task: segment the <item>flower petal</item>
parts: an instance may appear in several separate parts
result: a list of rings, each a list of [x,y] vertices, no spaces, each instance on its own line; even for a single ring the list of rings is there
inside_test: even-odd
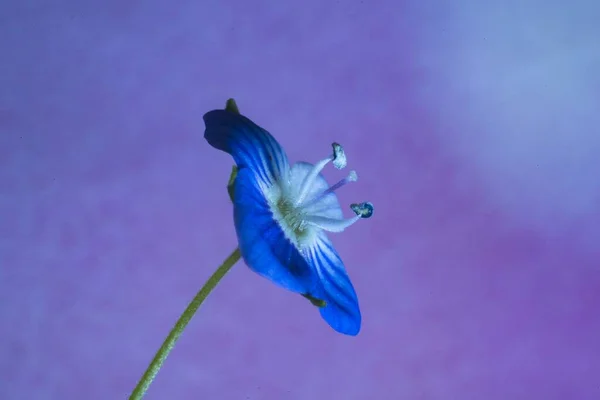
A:
[[[256,181],[256,176],[248,169],[240,169],[235,180],[234,199],[234,220],[241,253],[247,265],[255,272],[283,288],[298,293],[321,293],[319,278],[312,267],[302,256],[298,250],[285,236],[281,228],[274,218],[267,202]]]
[[[233,157],[239,169],[248,168],[256,175],[262,187],[269,187],[282,177],[286,177],[289,170],[289,164],[285,152],[271,134],[244,116],[225,110],[214,110],[205,114],[203,118],[206,126],[204,137],[211,146],[228,153]]]
[[[359,333],[361,326],[361,314],[356,293],[343,264],[342,260],[325,234],[321,231],[315,243],[308,252],[309,261],[313,266],[319,276],[324,294],[321,298],[327,302],[326,306],[320,309],[320,313],[323,319],[335,330],[341,333],[354,336]]]

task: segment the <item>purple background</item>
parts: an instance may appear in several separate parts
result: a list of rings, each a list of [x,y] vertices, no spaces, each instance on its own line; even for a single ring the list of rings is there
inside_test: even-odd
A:
[[[342,143],[361,179],[341,192],[342,203],[369,200],[376,204],[376,216],[332,237],[357,288],[364,316],[362,333],[354,339],[333,333],[306,300],[277,288],[239,263],[214,291],[191,324],[148,393],[147,399],[438,399],[442,400],[600,399],[600,112],[600,7],[596,1],[501,1],[281,1],[3,1],[0,6],[0,399],[125,399],[177,317],[205,280],[237,244],[225,185],[233,161],[204,142],[202,114],[235,97],[242,112],[276,135],[293,160],[317,161],[329,153],[332,140]],[[340,177],[330,168],[328,179]]]

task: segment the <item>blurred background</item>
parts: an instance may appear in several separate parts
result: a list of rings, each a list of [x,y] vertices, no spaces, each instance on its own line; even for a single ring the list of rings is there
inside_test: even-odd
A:
[[[239,263],[213,292],[190,325],[150,389],[147,399],[291,400],[322,399],[592,400],[600,398],[600,29],[600,5],[593,0],[416,1],[307,0],[302,2],[249,1],[5,0],[0,3],[0,399],[125,399],[189,300],[236,245],[231,208],[225,187],[233,160],[204,142],[202,115],[234,96],[242,113],[273,133],[293,161],[316,161],[329,154],[331,141],[341,142],[360,180],[339,192],[342,204],[368,200],[376,205],[375,217],[332,237],[357,290],[363,314],[363,331],[355,338],[335,334],[306,300],[277,288]],[[331,180],[344,176],[329,168],[325,175]]]

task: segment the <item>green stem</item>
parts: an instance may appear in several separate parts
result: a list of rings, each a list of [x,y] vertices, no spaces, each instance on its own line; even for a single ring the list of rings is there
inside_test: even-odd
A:
[[[129,398],[129,400],[137,400],[142,398],[155,378],[158,372],[185,328],[188,324],[200,306],[206,298],[223,277],[240,258],[240,251],[237,247],[217,270],[213,274],[204,285],[189,304],[157,352],[155,356]]]

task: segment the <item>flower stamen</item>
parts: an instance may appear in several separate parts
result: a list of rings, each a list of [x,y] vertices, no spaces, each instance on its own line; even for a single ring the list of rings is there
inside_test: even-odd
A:
[[[320,216],[311,215],[305,217],[305,221],[309,224],[316,227],[329,232],[338,233],[343,231],[350,226],[360,219],[362,218],[358,215],[354,217],[346,219],[338,219]]]
[[[341,232],[359,220],[369,218],[373,215],[374,207],[371,202],[364,202],[362,203],[355,203],[351,205],[351,209],[355,212],[356,216],[346,219],[339,219],[313,215],[309,215],[305,216],[304,222],[329,232],[335,232],[333,233]]]
[[[327,195],[334,192],[340,188],[351,182],[356,182],[358,178],[356,171],[352,170],[348,175],[348,176],[342,179],[333,185],[307,202],[300,205],[303,209],[311,206],[317,203],[321,200]]]
[[[333,150],[333,154],[327,158],[322,160],[313,166],[311,170],[304,179],[300,189],[299,194],[295,202],[295,206],[299,206],[305,199],[315,181],[316,178],[319,174],[329,162],[333,162],[334,166],[338,169],[343,169],[346,165],[346,158],[345,153],[341,145],[337,143],[333,143],[332,146]]]

